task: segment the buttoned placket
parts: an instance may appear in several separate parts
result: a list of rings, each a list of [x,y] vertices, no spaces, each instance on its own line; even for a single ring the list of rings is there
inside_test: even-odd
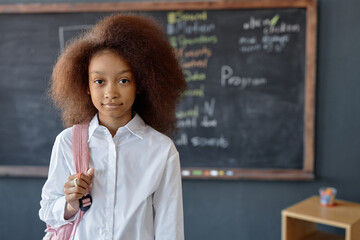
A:
[[[105,131],[106,137],[108,144],[108,153],[109,151],[108,160],[108,175],[107,184],[108,182],[107,189],[107,195],[106,200],[107,198],[106,211],[106,227],[105,234],[106,238],[104,239],[109,239],[109,240],[113,239],[114,230],[113,225],[114,227],[114,210],[115,206],[116,186],[116,177],[117,167],[116,160],[117,156],[116,147],[115,143],[110,133],[106,128]]]

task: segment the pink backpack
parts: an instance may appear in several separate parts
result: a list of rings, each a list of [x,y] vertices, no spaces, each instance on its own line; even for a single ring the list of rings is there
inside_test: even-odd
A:
[[[85,173],[89,170],[89,156],[88,133],[88,128],[89,124],[87,123],[85,124],[78,124],[73,126],[72,133],[72,143],[73,155],[75,170],[78,174],[80,172]],[[78,217],[75,221],[69,223],[58,228],[53,228],[49,225],[47,225],[47,229],[45,231],[47,233],[43,239],[60,240],[72,240],[75,235],[76,229],[82,217],[85,212],[80,210]]]

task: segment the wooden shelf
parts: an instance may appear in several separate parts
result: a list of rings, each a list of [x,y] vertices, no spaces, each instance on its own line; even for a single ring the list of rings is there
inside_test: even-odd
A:
[[[341,200],[336,200],[336,206],[330,207],[325,207],[320,204],[320,200],[318,196],[313,196],[282,211],[282,240],[360,240],[360,204],[350,202]],[[321,232],[317,230],[317,224],[322,224],[345,229],[345,237],[333,234]]]
[[[321,232],[317,231],[302,238],[299,240],[344,240],[346,239],[342,236],[337,235],[328,233]]]

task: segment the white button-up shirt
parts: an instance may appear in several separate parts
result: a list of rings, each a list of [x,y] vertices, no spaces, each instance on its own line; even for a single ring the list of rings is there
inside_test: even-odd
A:
[[[133,119],[126,125],[118,129],[116,134],[113,138],[109,131],[99,124],[97,116],[94,117],[89,126],[89,138],[90,158],[89,165],[95,169],[91,192],[93,203],[91,207],[84,215],[77,228],[75,239],[88,240],[113,239],[120,240],[184,240],[183,223],[182,194],[179,155],[171,139],[145,124],[138,114]],[[70,175],[75,174],[72,149],[71,127],[58,134],[52,152],[48,178],[42,190],[41,208],[39,212],[40,219],[55,228],[70,222],[64,219],[65,202],[64,191],[64,184]]]

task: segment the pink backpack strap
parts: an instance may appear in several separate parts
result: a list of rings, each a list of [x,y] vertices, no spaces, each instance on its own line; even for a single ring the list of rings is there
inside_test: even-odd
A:
[[[89,168],[89,154],[88,133],[89,123],[84,123],[86,124],[78,124],[73,126],[72,133],[72,145],[74,164],[76,173],[81,173],[79,172],[86,174]],[[78,225],[84,213],[83,211],[79,211],[79,213],[78,217],[74,223],[74,224],[71,236],[70,235],[70,240],[74,239],[75,233]]]
[[[77,173],[81,172],[85,174],[88,170],[89,168],[89,155],[88,134],[88,130],[89,124],[87,123],[85,124],[78,124],[73,126],[72,133],[72,143],[73,155],[75,170]]]

